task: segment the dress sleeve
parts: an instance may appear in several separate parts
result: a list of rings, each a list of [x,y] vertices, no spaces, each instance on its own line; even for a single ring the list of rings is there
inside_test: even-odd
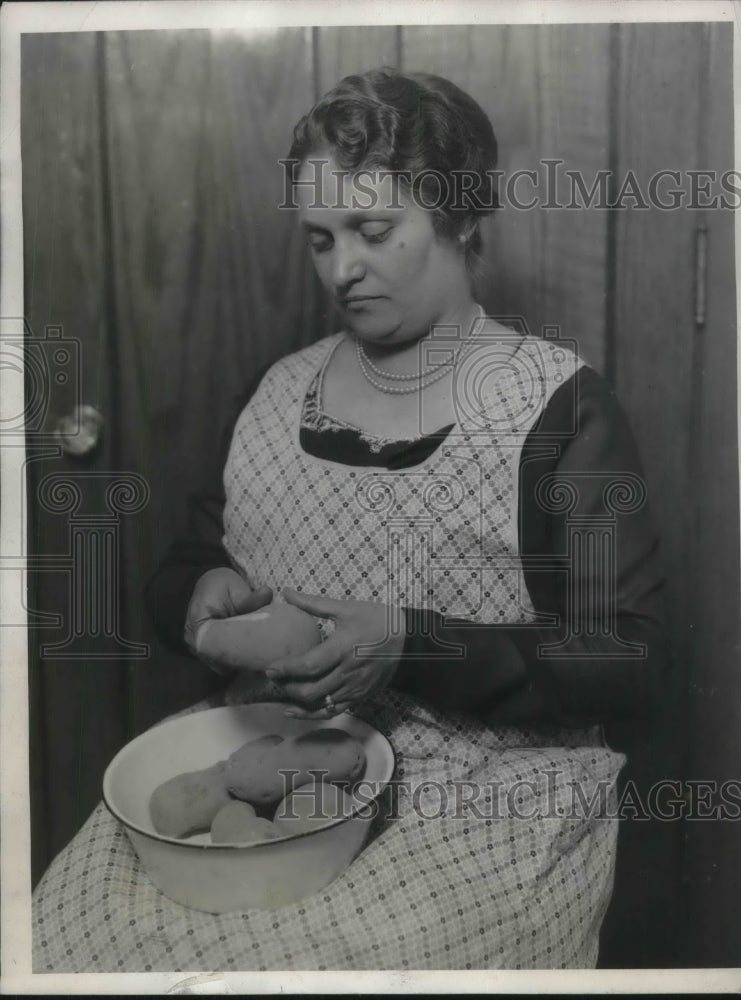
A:
[[[615,512],[604,489],[611,482],[645,482],[633,436],[621,408],[605,382],[590,368],[581,368],[574,377],[576,385],[566,383],[557,390],[524,445],[520,465],[519,502],[519,533],[525,580],[535,611],[557,616],[558,626],[467,625],[434,613],[407,608],[407,639],[394,682],[397,687],[442,707],[475,711],[493,723],[551,722],[571,727],[647,716],[656,707],[667,661],[663,619],[663,577],[659,562],[658,538],[647,502],[639,502],[635,511]],[[609,521],[615,526],[611,566],[584,559],[568,564],[569,545],[589,544],[588,534]],[[567,513],[548,512],[536,499],[536,487],[545,475],[578,491],[578,506]],[[431,639],[432,627],[440,639],[465,646],[465,659],[423,659],[438,648]],[[555,458],[542,445],[560,441]],[[537,557],[538,568],[528,569],[528,557]]]
[[[162,561],[145,586],[144,593],[145,604],[156,635],[169,648],[181,654],[192,655],[183,638],[186,613],[196,582],[209,569],[233,566],[223,546],[223,514],[226,501],[223,480],[223,473],[236,421],[254,393],[267,370],[266,366],[245,391],[236,397],[231,408],[231,415],[219,443],[219,459],[215,466],[216,472],[199,493],[188,498],[186,526],[173,542]]]

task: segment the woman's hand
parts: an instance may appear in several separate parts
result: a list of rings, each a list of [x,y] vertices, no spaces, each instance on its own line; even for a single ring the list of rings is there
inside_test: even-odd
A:
[[[286,712],[301,718],[327,718],[346,710],[354,703],[367,697],[386,686],[392,679],[402,653],[405,634],[405,618],[402,610],[398,625],[392,629],[390,608],[383,603],[331,599],[323,596],[302,594],[290,589],[283,589],[283,596],[287,602],[315,616],[331,619],[335,622],[335,631],[327,640],[304,654],[279,660],[270,665],[266,673],[295,703]]]
[[[187,610],[184,637],[186,643],[193,653],[201,658],[196,648],[196,640],[199,627],[207,620],[215,618],[225,618],[254,611],[272,602],[273,593],[269,587],[261,587],[253,590],[245,580],[233,569],[225,567],[210,570],[203,574],[197,582]],[[213,661],[207,660],[210,665],[218,670],[221,665]]]

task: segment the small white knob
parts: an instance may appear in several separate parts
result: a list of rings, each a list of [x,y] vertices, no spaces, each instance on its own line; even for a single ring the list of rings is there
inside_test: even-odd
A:
[[[57,420],[54,430],[54,436],[61,445],[65,454],[73,456],[85,456],[94,450],[100,441],[104,424],[103,415],[92,405],[79,405],[74,407],[72,413]]]

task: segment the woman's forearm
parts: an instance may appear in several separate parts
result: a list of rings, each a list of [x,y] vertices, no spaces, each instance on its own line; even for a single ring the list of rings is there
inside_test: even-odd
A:
[[[203,574],[212,569],[233,566],[222,544],[225,497],[222,472],[227,457],[235,422],[256,389],[266,369],[264,365],[244,391],[237,395],[231,405],[231,413],[216,445],[217,460],[214,464],[215,471],[198,494],[189,498],[186,526],[182,534],[173,542],[162,561],[145,586],[144,601],[157,637],[166,645],[178,653],[192,655],[183,638],[183,633],[187,609],[196,584]]]
[[[184,641],[183,636],[187,609],[196,584],[202,575],[211,569],[231,566],[231,562],[222,546],[189,538],[175,541],[163,562],[148,581],[144,591],[144,600],[157,637],[169,648],[184,655],[192,655]]]
[[[663,581],[655,528],[646,503],[631,512],[617,513],[607,505],[608,485],[620,483],[628,473],[634,480],[642,478],[640,462],[625,416],[605,383],[589,369],[556,392],[522,448],[518,509],[524,582],[535,612],[558,616],[558,627],[471,624],[416,610],[406,612],[409,632],[395,683],[438,706],[469,710],[501,723],[550,722],[571,726],[646,716],[656,707],[668,659],[663,623],[662,593]],[[548,480],[572,490],[579,497],[578,524],[569,523],[567,513],[546,510],[536,499],[540,485]],[[568,552],[589,551],[590,533],[607,525],[612,533],[611,559],[602,567],[583,559],[568,560]],[[441,657],[440,641],[464,647],[465,657]],[[551,569],[528,570],[529,557],[551,562]],[[557,457],[551,457],[542,445],[557,442]],[[580,607],[569,601],[568,592],[579,597]]]
[[[473,625],[448,620],[438,613],[406,609],[408,633],[394,685],[440,708],[467,710],[498,723],[550,722],[571,727],[650,715],[660,699],[662,678],[668,661],[661,625],[646,618],[627,616],[617,619],[616,630],[621,640],[643,648],[630,651],[639,655],[616,656],[616,647],[610,637],[590,637],[574,634],[564,639],[564,629],[526,626]],[[462,647],[460,655],[446,654],[442,642]]]

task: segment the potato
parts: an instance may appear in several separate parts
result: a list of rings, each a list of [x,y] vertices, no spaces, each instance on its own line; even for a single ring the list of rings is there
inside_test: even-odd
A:
[[[275,602],[254,612],[222,619],[210,619],[201,625],[196,636],[196,650],[205,658],[232,668],[264,671],[269,665],[282,657],[304,653],[319,643],[321,637],[315,618],[300,609],[282,602]]]
[[[268,820],[256,816],[254,808],[247,803],[234,799],[220,810],[215,817],[211,826],[211,838],[213,843],[252,843],[276,838],[282,835],[276,826]]]
[[[314,730],[293,740],[299,764],[307,773],[312,770],[323,769],[329,772],[323,780],[330,782],[355,781],[364,773],[366,762],[365,751],[360,743],[343,729],[327,727]]]
[[[208,830],[214,818],[221,808],[231,801],[225,782],[225,762],[221,762],[205,770],[180,774],[158,786],[150,797],[150,814],[155,830],[162,835],[183,838],[191,834]]]
[[[350,816],[356,804],[342,789],[332,784],[312,781],[296,789],[284,798],[278,806],[274,815],[273,822],[281,835],[302,833],[321,828],[337,819]]]
[[[358,741],[342,730],[334,728],[316,730],[295,739],[283,740],[279,737],[267,737],[247,744],[230,756],[226,768],[226,781],[229,791],[238,798],[259,807],[277,803],[289,791],[314,780],[314,771],[321,772],[319,779],[328,782],[352,781],[361,776],[365,766],[365,753]]]
[[[226,762],[225,777],[227,789],[237,798],[257,806],[261,806],[277,802],[285,793],[284,781],[280,772],[281,768],[294,766],[287,762],[288,758],[282,755],[283,738],[276,735],[267,735],[257,740],[248,742],[230,756]]]

